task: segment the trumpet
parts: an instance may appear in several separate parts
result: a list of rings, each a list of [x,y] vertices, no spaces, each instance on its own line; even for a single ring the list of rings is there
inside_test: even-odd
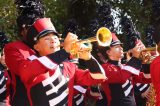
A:
[[[80,40],[76,42],[81,44],[95,42],[97,41],[100,46],[109,46],[111,43],[112,39],[112,35],[109,29],[105,27],[101,27],[101,29],[100,27],[96,33],[96,36],[81,40]],[[70,54],[76,57],[78,57],[78,52],[75,48],[73,43],[73,46],[70,53],[72,53]],[[87,46],[89,47],[85,49],[89,51],[92,50],[92,46]]]
[[[112,35],[109,29],[105,27],[101,27],[101,29],[100,27],[96,33],[96,36],[81,40],[80,40],[75,43],[82,43],[80,44],[85,43],[89,43],[97,41],[100,46],[109,46],[111,43],[112,39]],[[63,38],[59,38],[59,40],[64,41],[64,39]],[[63,43],[59,46],[63,47]]]
[[[157,58],[157,54],[156,50],[157,52],[157,47],[149,47],[147,48],[146,48],[140,51],[140,54],[139,59],[143,61],[143,63],[149,64],[153,61],[156,56]],[[127,52],[123,52],[125,56],[126,55],[128,58],[129,60],[131,56],[132,58],[132,53],[128,51]]]
[[[155,47],[149,47],[147,48],[146,48],[143,50],[141,51],[156,51],[157,48]]]
[[[96,36],[81,40],[80,40],[74,43],[82,43],[80,44],[87,43],[96,42],[97,41],[100,46],[109,46],[111,44],[112,38],[112,34],[109,29],[105,27],[101,27],[101,29],[100,27],[96,33]],[[58,46],[62,47],[64,46],[63,43],[64,39],[63,38],[59,38],[59,39],[62,43],[62,44]]]
[[[154,59],[158,56],[157,51],[157,47],[151,47],[147,48],[141,51],[140,57],[139,57],[142,61],[144,64],[151,64]]]
[[[158,49],[155,47],[150,47],[146,48],[140,52],[148,51],[151,52],[153,51],[156,51]],[[126,51],[122,53],[124,53],[125,54],[129,52],[127,51]]]
[[[101,29],[100,27],[96,33],[96,36],[81,40],[78,41],[72,44],[71,50],[70,53],[73,57],[78,57],[78,52],[79,52],[76,48],[76,44],[78,43],[83,44],[87,43],[96,42],[97,41],[100,46],[109,46],[111,44],[112,38],[112,34],[109,29],[105,27],[101,27]],[[92,50],[92,46],[89,46],[87,49],[87,46],[85,50],[89,50],[88,51]],[[61,46],[63,46],[62,44]]]
[[[77,48],[76,44],[79,43],[81,44],[79,45],[84,45],[86,43],[90,44],[88,45],[90,46],[85,47],[85,51],[88,50],[86,51],[91,51],[92,49],[92,47],[90,43],[93,42],[99,42],[97,43],[101,46],[109,46],[111,44],[112,38],[112,34],[109,29],[105,27],[101,27],[101,29],[100,27],[96,33],[96,36],[81,40],[78,41],[72,44],[71,50],[70,53],[73,57],[79,57],[78,54],[79,50],[77,50]]]
[[[112,39],[112,35],[109,29],[105,27],[101,27],[101,29],[100,27],[96,33],[96,36],[88,38],[83,40],[80,40],[77,42],[82,43],[89,43],[97,41],[100,46],[109,46],[111,43]]]

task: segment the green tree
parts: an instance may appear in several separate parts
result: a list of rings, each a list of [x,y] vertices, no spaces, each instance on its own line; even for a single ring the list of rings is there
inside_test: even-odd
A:
[[[96,7],[101,4],[105,2],[109,2],[112,6],[113,9],[119,12],[119,13],[116,18],[120,18],[124,15],[126,15],[130,16],[132,20],[138,31],[142,33],[143,36],[144,32],[144,29],[151,23],[151,19],[152,9],[151,11],[152,5],[152,0],[43,0],[43,2],[45,6],[46,13],[46,17],[51,17],[52,21],[56,27],[57,31],[61,33],[64,31],[64,26],[66,22],[69,18],[76,18],[79,24],[81,30],[81,34],[85,34],[86,31],[88,27],[88,22],[92,19],[96,17]],[[15,6],[13,0],[0,0],[0,30],[4,31],[12,40],[17,39],[17,35],[16,18],[17,14]]]
[[[67,0],[44,0],[45,9],[46,13],[46,16],[51,18],[53,23],[54,23],[55,26],[58,32],[62,33],[63,29],[64,29],[64,25],[66,21],[67,20],[69,15],[68,14],[69,1]]]
[[[12,38],[12,40],[16,38],[15,29],[16,31],[16,23],[15,25],[16,21],[16,14],[15,10],[16,12],[15,6],[13,2],[14,1],[8,0],[0,0],[0,31],[2,31],[6,33],[6,35],[8,35],[11,40]]]

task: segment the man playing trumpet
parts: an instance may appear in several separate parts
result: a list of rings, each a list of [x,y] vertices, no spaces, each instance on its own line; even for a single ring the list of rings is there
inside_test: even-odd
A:
[[[112,41],[110,46],[108,47],[104,47],[101,51],[103,50],[103,53],[106,58],[108,58],[108,61],[104,64],[102,64],[102,68],[103,67],[108,78],[108,79],[104,84],[103,82],[102,87],[106,94],[108,100],[109,106],[136,106],[135,100],[133,92],[133,84],[136,83],[140,82],[143,83],[149,83],[151,82],[150,77],[142,72],[140,72],[142,62],[139,58],[140,54],[140,51],[136,49],[140,49],[139,47],[135,46],[134,51],[131,51],[132,55],[132,56],[129,61],[125,64],[121,64],[121,59],[122,59],[124,54],[123,53],[122,43],[119,40],[113,32],[112,34]]]
[[[25,59],[18,56],[23,55],[18,52],[13,54],[13,47],[14,49],[13,43],[6,45],[5,49],[6,55],[6,63],[10,69],[12,74],[14,72],[22,81],[27,91],[30,102],[30,106],[42,106],[63,105],[67,105],[71,106],[72,105],[73,93],[73,86],[74,84],[86,86],[89,86],[103,82],[106,78],[100,71],[104,71],[103,70],[96,60],[92,57],[90,52],[83,50],[77,43],[77,48],[75,49],[79,50],[79,57],[85,60],[90,71],[91,70],[93,71],[92,72],[79,69],[78,69],[76,65],[69,62],[64,62],[70,55],[71,45],[72,44],[68,42],[76,42],[77,40],[77,36],[69,33],[64,42],[64,49],[60,50],[60,43],[55,29],[49,18],[40,18],[35,21],[28,31],[27,40],[30,45],[38,54],[29,55],[26,51],[27,54],[24,54],[25,50],[19,49],[19,51],[24,53],[23,56],[27,58]],[[15,67],[19,67],[16,71],[12,71]],[[14,61],[11,60],[16,60],[17,65]],[[62,54],[61,55],[57,54],[58,52]],[[13,62],[14,62],[15,66],[13,66]],[[35,30],[34,32],[33,34],[33,30]],[[16,54],[18,53],[19,55]],[[20,63],[22,64],[17,64]]]

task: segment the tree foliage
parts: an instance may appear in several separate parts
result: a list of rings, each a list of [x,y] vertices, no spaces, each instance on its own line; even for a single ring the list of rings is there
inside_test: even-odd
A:
[[[117,14],[115,18],[120,18],[125,15],[129,16],[132,20],[135,27],[141,34],[141,35],[145,34],[145,30],[148,25],[151,24],[152,6],[152,0],[43,0],[43,2],[45,6],[46,13],[46,17],[50,17],[55,26],[58,31],[58,32],[63,33],[66,22],[71,18],[75,18],[78,22],[81,33],[79,34],[84,34],[86,33],[88,29],[88,25],[90,20],[95,18],[98,14],[96,10],[98,6],[99,5],[103,5],[103,3],[107,2],[111,4],[113,9],[118,12],[118,16]],[[0,30],[4,31],[12,40],[17,39],[17,34],[16,17],[17,15],[15,6],[13,0],[0,0]],[[119,29],[114,28],[117,30]]]
[[[8,0],[0,0],[0,30],[6,33],[6,35],[8,35],[11,39],[15,39],[16,38],[15,34],[16,26],[16,14],[15,10],[16,12],[15,6],[13,2],[14,1]]]
[[[46,16],[51,18],[52,20],[52,21],[56,27],[56,29],[59,31],[57,32],[61,32],[64,28],[64,25],[66,21],[68,18],[68,9],[69,5],[68,7],[69,3],[68,0],[44,0],[44,3],[46,11]]]

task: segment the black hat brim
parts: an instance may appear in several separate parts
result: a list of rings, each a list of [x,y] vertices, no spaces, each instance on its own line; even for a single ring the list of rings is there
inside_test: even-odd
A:
[[[113,43],[112,42],[110,46],[121,45],[122,45],[124,44],[119,41],[117,41]]]
[[[55,35],[59,37],[58,33],[56,31],[52,30],[44,30],[44,31],[38,34],[38,39],[43,37],[50,33],[54,33]]]

